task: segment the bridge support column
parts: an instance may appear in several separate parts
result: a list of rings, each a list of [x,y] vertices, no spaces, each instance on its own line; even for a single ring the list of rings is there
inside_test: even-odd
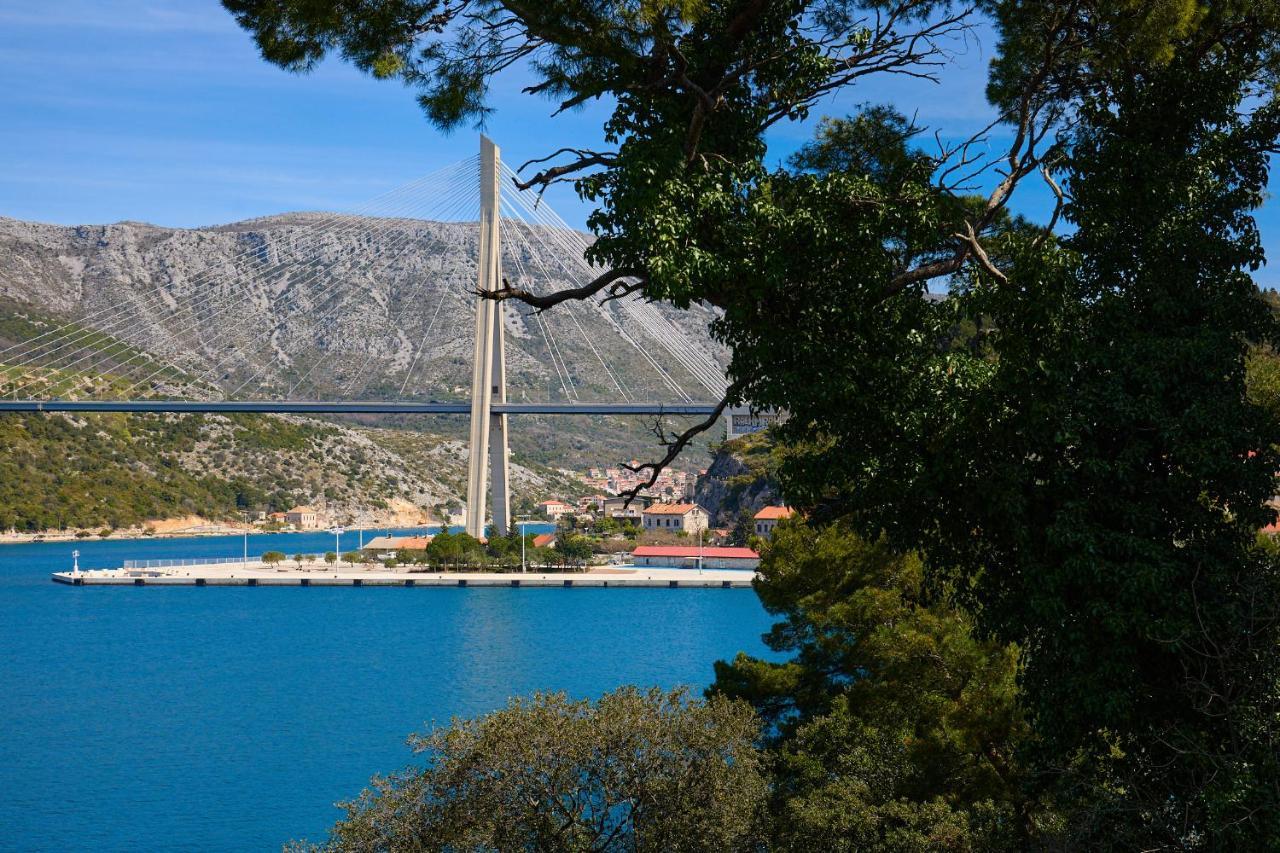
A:
[[[466,531],[479,539],[485,533],[486,499],[490,482],[493,490],[493,519],[496,532],[505,535],[510,525],[508,445],[505,415],[492,413],[493,402],[506,402],[505,372],[504,307],[502,303],[479,298],[477,307],[473,363]],[[499,227],[499,150],[489,138],[481,136],[478,291],[495,291],[501,282]]]

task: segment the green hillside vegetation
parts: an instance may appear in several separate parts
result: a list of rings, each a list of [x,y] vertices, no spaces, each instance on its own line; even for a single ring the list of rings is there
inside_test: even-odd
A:
[[[151,519],[192,514],[213,518],[231,518],[242,508],[281,510],[297,502],[306,491],[303,479],[272,468],[262,468],[257,476],[221,476],[217,473],[194,473],[182,465],[180,457],[209,435],[205,416],[96,414],[75,418],[58,415],[12,416],[0,417],[0,528],[24,531],[77,527],[129,527]],[[239,452],[306,451],[315,439],[337,430],[295,424],[272,418],[238,416],[226,419],[232,428],[210,447],[211,460],[232,450]]]
[[[157,384],[194,388],[197,383],[179,369],[155,360],[147,353],[111,335],[4,300],[0,300],[0,391],[0,395],[22,398],[58,398],[67,399],[105,397],[131,390],[130,396],[147,396]],[[133,388],[134,383],[140,381],[143,387]]]

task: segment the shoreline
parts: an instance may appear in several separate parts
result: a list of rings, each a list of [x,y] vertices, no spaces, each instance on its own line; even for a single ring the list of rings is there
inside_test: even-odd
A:
[[[69,532],[62,531],[39,533],[0,533],[0,545],[37,544],[81,542],[138,541],[196,538],[211,538],[250,535],[292,535],[328,533],[328,528],[314,528],[295,530],[265,530],[255,527],[227,525],[203,529],[187,528],[149,533],[134,530],[113,532],[110,536],[102,537],[95,533],[88,536],[77,536],[75,531]],[[372,531],[389,529],[402,530],[425,530],[439,527],[438,522],[418,525],[367,525],[344,528],[351,531],[364,530]]]

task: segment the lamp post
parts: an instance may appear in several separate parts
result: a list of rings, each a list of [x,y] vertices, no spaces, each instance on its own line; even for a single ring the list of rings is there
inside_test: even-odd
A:
[[[341,554],[340,547],[340,536],[345,532],[344,528],[336,526],[327,531],[335,536],[335,556],[340,558]]]
[[[698,558],[697,562],[698,566],[698,572],[701,576],[703,567],[703,528],[700,527],[698,531]]]
[[[78,558],[81,553],[77,550],[73,550],[72,554],[73,558],[73,576],[78,577],[79,573]]]
[[[243,568],[247,569],[247,541],[249,526],[249,513],[246,511],[241,511],[242,516],[245,518],[245,527],[243,533],[243,545],[242,564]]]
[[[526,564],[526,546],[525,527],[529,522],[528,518],[524,519],[518,519],[517,524],[520,532],[521,548],[521,572],[524,573],[527,571]]]

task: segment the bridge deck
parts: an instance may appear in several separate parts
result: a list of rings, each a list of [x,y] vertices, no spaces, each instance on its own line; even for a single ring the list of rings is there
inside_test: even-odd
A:
[[[470,414],[470,403],[413,402],[409,401],[365,402],[337,401],[210,401],[122,400],[118,401],[0,400],[0,412],[120,412],[217,413],[240,412],[312,414]],[[491,410],[497,414],[566,415],[647,415],[706,416],[715,412],[715,403],[656,403],[494,403]]]

